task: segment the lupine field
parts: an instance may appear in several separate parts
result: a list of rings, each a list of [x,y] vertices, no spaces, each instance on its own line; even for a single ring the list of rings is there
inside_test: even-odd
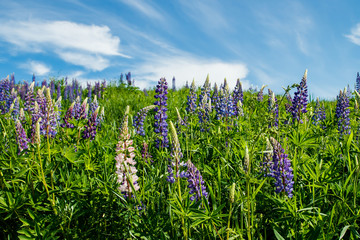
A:
[[[360,159],[360,96],[356,90],[342,89],[333,102],[308,97],[307,74],[306,70],[304,75],[278,95],[265,85],[259,90],[244,90],[239,79],[234,89],[230,89],[225,79],[220,86],[212,84],[208,76],[202,87],[196,87],[194,83],[179,89],[175,89],[175,79],[170,83],[162,77],[154,89],[145,91],[135,87],[130,74],[116,82],[98,82],[92,85],[82,86],[75,80],[53,79],[42,81],[16,82],[13,74],[0,81],[0,239],[7,239],[360,239],[360,209],[359,163]],[[360,89],[360,78],[358,74],[356,89]]]

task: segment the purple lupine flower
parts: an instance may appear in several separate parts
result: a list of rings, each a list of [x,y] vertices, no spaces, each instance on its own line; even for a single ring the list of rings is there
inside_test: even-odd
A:
[[[145,136],[145,132],[143,127],[145,119],[147,115],[147,112],[152,109],[155,108],[155,105],[151,105],[146,107],[145,107],[140,110],[135,116],[133,120],[133,125],[136,131],[136,133],[140,135],[141,136]]]
[[[99,110],[100,107],[98,107],[88,120],[88,121],[87,125],[85,125],[83,133],[83,138],[85,139],[90,138],[92,140],[94,139],[96,135],[97,123],[97,118]]]
[[[356,91],[359,92],[360,92],[360,77],[359,72],[357,72],[356,85]]]
[[[53,79],[50,83],[50,94],[52,98],[55,92],[55,82]]]
[[[346,90],[346,94],[348,99],[351,99],[352,97],[352,93],[349,85],[348,83]]]
[[[120,80],[119,78],[120,85],[124,84],[123,77],[123,73],[120,74]]]
[[[19,94],[22,100],[25,101],[25,97],[28,90],[28,86],[29,87],[27,82],[25,80],[24,82],[21,86],[20,91],[19,89]]]
[[[19,148],[19,153],[23,151],[24,150],[28,149],[28,143],[31,141],[27,137],[26,133],[20,121],[18,120],[16,120],[16,129],[17,141]]]
[[[207,125],[210,120],[211,106],[211,99],[209,98],[207,94],[205,94],[203,98],[202,96],[202,100],[203,101],[199,102],[198,111],[198,115],[200,127],[200,131],[205,132],[203,131],[208,130]]]
[[[30,112],[28,113],[32,113],[34,109],[35,102],[34,93],[34,83],[33,81],[30,85],[25,97],[24,110]]]
[[[268,89],[269,97],[268,103],[268,107],[271,119],[270,120],[269,124],[269,128],[272,127],[278,127],[279,117],[279,107],[277,102],[277,98],[275,97],[275,93],[270,89]]]
[[[186,111],[189,113],[194,113],[196,109],[197,105],[196,103],[197,97],[196,92],[196,88],[194,80],[193,81],[191,85],[189,95],[187,97],[187,106]]]
[[[68,87],[69,101],[72,102],[74,101],[74,85],[72,84],[73,85],[69,85]]]
[[[34,107],[32,110],[31,115],[32,126],[31,129],[31,137],[32,143],[35,143],[36,141],[36,135],[37,125],[39,125],[39,130],[38,128],[39,133],[38,133],[40,136],[40,123],[41,119],[40,114],[40,109],[38,104],[35,100]],[[40,118],[40,122],[39,120]]]
[[[219,100],[215,106],[216,112],[216,118],[219,120],[223,118],[225,118],[227,119],[235,115],[235,109],[232,98],[231,94],[230,94],[228,85],[225,78],[224,83],[225,84],[221,86],[219,93]]]
[[[132,85],[131,76],[131,72],[128,72],[128,74],[125,74],[127,82],[127,83],[130,87]]]
[[[203,197],[207,198],[208,196],[208,192],[207,194],[205,183],[200,172],[190,160],[188,160],[187,163],[187,170],[185,174],[185,178],[186,177],[189,184],[188,185],[189,190],[190,188],[189,194],[193,196],[190,197],[190,201],[194,201],[196,202],[200,200],[202,196]]]
[[[32,82],[35,82],[35,74],[33,74],[32,78]]]
[[[233,93],[233,101],[235,113],[235,116],[239,116],[239,112],[237,108],[239,102],[243,103],[243,94],[242,85],[239,78],[238,80],[237,78],[237,82]]]
[[[61,97],[61,86],[60,81],[57,86],[57,98]]]
[[[189,85],[187,80],[186,82],[185,87],[187,89],[189,89]]]
[[[150,95],[146,92],[148,91],[144,88],[143,90],[145,97],[148,97]]]
[[[262,102],[263,100],[263,91],[266,86],[264,85],[263,85],[258,93],[257,97],[257,101]]]
[[[166,121],[167,117],[167,94],[168,94],[167,90],[168,88],[167,83],[165,78],[161,78],[158,83],[155,96],[156,100],[153,104],[157,106],[154,109],[156,113],[154,117],[155,119],[154,127],[154,131],[158,134],[158,136],[155,141],[156,141],[156,146],[159,150],[159,147],[164,148],[168,147],[168,142],[169,144],[167,133],[168,135],[168,125]]]
[[[89,102],[91,102],[92,88],[90,84],[91,83],[87,83],[88,97]]]
[[[11,89],[14,88],[15,88],[15,77],[13,72],[10,77],[10,81]]]
[[[143,147],[141,152],[143,160],[147,163],[153,162],[151,154],[149,153],[148,144],[145,142],[143,142]]]
[[[89,109],[89,114],[87,115],[91,116],[92,113],[96,110],[99,105],[98,103],[97,96],[95,95],[93,100],[90,104]]]
[[[275,188],[276,186],[275,193],[285,192],[290,199],[294,195],[292,194],[293,190],[293,170],[291,166],[291,162],[288,158],[288,156],[285,152],[281,145],[275,139],[271,137],[270,139],[272,147],[272,154],[267,155],[266,163],[265,166],[267,166],[267,175],[275,179]]]
[[[81,97],[80,98],[80,102],[82,99],[82,86],[79,86],[77,96]]]
[[[47,80],[45,78],[42,82],[41,86],[43,87],[47,87]]]
[[[95,96],[96,94],[98,98],[101,99],[101,92],[100,81],[96,82],[95,81],[94,94]]]
[[[173,77],[172,82],[172,91],[176,91],[176,87],[175,82],[175,80],[176,82],[175,77]]]
[[[124,122],[123,122],[119,141],[117,145],[116,151],[117,155],[115,158],[116,162],[116,167],[117,181],[120,185],[118,189],[119,191],[129,197],[133,191],[130,182],[131,182],[133,186],[135,191],[139,190],[140,188],[137,181],[138,181],[137,170],[135,166],[136,163],[134,159],[135,157],[134,147],[132,147],[133,142],[130,138],[130,134],[128,132],[128,114],[124,118]]]
[[[216,106],[219,102],[220,101],[219,96],[217,84],[215,83],[214,89],[213,93],[211,97],[211,101],[212,105]]]
[[[75,120],[83,119],[87,118],[88,114],[87,103],[88,99],[86,98],[81,105],[80,98],[81,97],[77,97],[75,101],[73,113],[73,116]]]
[[[9,80],[9,75],[7,78],[0,81],[0,111],[4,114],[8,112],[11,104],[12,102],[10,98],[11,92],[11,84]]]
[[[344,92],[340,91],[340,93],[337,97],[337,101],[336,112],[335,116],[336,116],[338,124],[338,131],[341,137],[342,137],[343,134],[347,135],[351,133],[350,124],[350,116],[349,118],[350,113],[349,104],[349,100],[346,95],[345,90]]]
[[[64,85],[67,86],[68,82],[68,78],[66,76],[64,80]]]
[[[319,125],[323,128],[325,128],[325,125],[324,127],[323,122],[326,118],[326,115],[324,106],[321,106],[320,103],[319,98],[317,98],[317,101],[313,117],[313,124],[315,125]]]
[[[67,85],[65,85],[64,94],[64,100],[67,100],[68,99],[69,91],[69,86]]]
[[[286,96],[288,102],[286,103],[285,104],[285,108],[287,112],[291,114],[292,112],[292,105],[291,105],[293,100],[290,93],[287,93]]]
[[[60,115],[62,106],[61,103],[62,98],[60,95],[57,101],[56,101],[54,105],[55,107],[55,115],[56,113],[57,124],[59,124],[61,118]]]
[[[61,127],[72,128],[74,128],[74,125],[71,123],[70,122],[71,118],[72,120],[74,115],[73,111],[74,113],[74,108],[75,102],[73,102],[70,106],[65,115],[63,119],[64,123],[61,124]]]
[[[297,88],[297,90],[294,94],[294,97],[292,101],[291,111],[293,119],[294,122],[298,120],[301,124],[302,123],[301,118],[301,113],[306,113],[307,111],[307,105],[308,101],[307,96],[308,98],[307,83],[307,71],[306,69],[300,84]]]
[[[211,98],[211,85],[209,81],[209,75],[207,75],[207,77],[203,86],[201,89],[201,94],[199,96],[199,103],[202,102],[202,101],[205,96],[206,95],[208,99]]]
[[[103,94],[104,93],[107,86],[107,83],[105,79],[104,79],[101,84],[101,93]]]

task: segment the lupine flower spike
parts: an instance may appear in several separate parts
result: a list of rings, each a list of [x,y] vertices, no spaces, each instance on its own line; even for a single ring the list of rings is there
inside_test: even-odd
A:
[[[117,181],[120,185],[118,190],[130,198],[133,191],[133,188],[136,192],[140,188],[137,182],[139,177],[136,174],[137,170],[135,166],[136,162],[134,160],[135,154],[134,150],[136,150],[132,146],[133,142],[130,138],[130,135],[128,131],[128,115],[129,114],[125,113],[124,120],[122,126],[120,137],[116,150],[117,156],[115,157],[116,163],[116,167]]]
[[[301,117],[302,113],[306,113],[307,111],[307,105],[308,101],[307,96],[308,98],[307,83],[307,71],[306,69],[300,84],[297,88],[297,90],[294,94],[294,97],[292,101],[291,111],[293,119],[294,122],[298,120],[301,124],[302,122]]]
[[[166,121],[167,117],[167,96],[168,92],[167,90],[168,88],[167,83],[165,78],[161,78],[159,82],[158,83],[156,91],[155,89],[156,94],[155,96],[156,100],[153,104],[157,106],[153,109],[156,111],[155,117],[154,130],[158,135],[158,136],[155,141],[156,141],[156,146],[159,150],[159,148],[164,148],[168,147],[168,125]]]

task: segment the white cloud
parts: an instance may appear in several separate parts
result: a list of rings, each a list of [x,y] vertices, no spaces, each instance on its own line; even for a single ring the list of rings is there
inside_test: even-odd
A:
[[[125,4],[126,4],[140,12],[145,15],[151,18],[161,20],[163,19],[162,15],[160,15],[159,11],[152,6],[146,1],[140,0],[119,0],[122,2]]]
[[[250,83],[246,80],[242,80],[248,75],[248,69],[245,64],[238,62],[227,62],[219,60],[212,60],[202,59],[191,56],[174,56],[172,57],[161,57],[153,58],[135,67],[134,72],[135,85],[142,88],[154,86],[154,83],[162,77],[166,78],[170,86],[174,75],[176,79],[176,86],[180,87],[185,85],[187,80],[190,85],[193,79],[194,79],[197,86],[202,86],[208,74],[212,85],[216,82],[219,87],[224,80],[226,78],[230,88],[234,88],[238,77],[240,79],[245,89],[250,88]]]
[[[36,61],[29,61],[26,63],[24,63],[19,66],[21,67],[28,70],[30,74],[34,74],[37,76],[43,76],[47,74],[51,71],[50,67],[47,66],[43,63]]]
[[[83,66],[89,69],[96,71],[102,70],[109,66],[109,62],[104,57],[115,56],[128,57],[120,52],[119,46],[120,42],[119,37],[112,35],[108,26],[87,25],[66,21],[37,21],[11,21],[0,24],[0,38],[16,46],[24,51],[35,52],[40,52],[53,51],[59,55],[63,60],[73,64]],[[87,58],[86,62],[83,58]],[[100,63],[100,67],[96,65]]]
[[[73,64],[76,65],[82,66],[90,70],[99,71],[101,71],[108,67],[110,64],[108,60],[98,55],[93,55],[84,53],[74,52],[58,52],[59,57],[65,61]]]
[[[345,37],[346,37],[352,42],[357,45],[360,45],[360,23],[355,26],[355,27],[351,29],[351,34],[349,35],[345,35]]]

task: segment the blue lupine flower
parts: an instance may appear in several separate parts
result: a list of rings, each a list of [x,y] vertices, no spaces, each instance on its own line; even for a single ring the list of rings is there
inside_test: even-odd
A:
[[[350,126],[350,119],[349,114],[350,116],[349,104],[349,100],[347,96],[346,95],[345,90],[344,92],[340,91],[340,93],[337,98],[336,114],[335,115],[337,119],[338,125],[338,130],[341,137],[343,134],[347,135],[351,133]]]
[[[281,145],[275,139],[270,137],[272,153],[270,154],[266,154],[264,160],[264,164],[265,170],[267,174],[266,175],[271,177],[275,179],[275,188],[276,186],[275,193],[285,192],[290,199],[293,195],[292,193],[293,191],[293,170],[291,166],[291,162],[288,158],[288,156],[285,152]]]
[[[168,94],[167,90],[168,88],[167,83],[165,78],[161,78],[159,82],[158,83],[156,91],[155,89],[156,95],[154,96],[156,100],[153,105],[156,105],[155,109],[154,109],[156,113],[154,117],[155,119],[154,127],[154,131],[158,134],[158,136],[155,141],[156,141],[156,146],[159,150],[159,147],[164,148],[168,147],[168,125],[166,121],[167,117],[167,94]]]
[[[187,106],[186,111],[189,113],[194,113],[197,107],[196,101],[197,99],[196,88],[194,80],[193,81],[191,85],[189,95],[187,97]]]
[[[188,185],[189,190],[190,188],[189,194],[192,195],[190,198],[191,201],[198,201],[203,197],[207,198],[208,196],[208,192],[207,194],[205,183],[199,171],[195,166],[189,159],[187,162],[187,170],[185,174],[184,173],[184,177],[186,177],[189,184]]]
[[[317,101],[314,113],[313,120],[313,124],[315,125],[319,125],[323,128],[325,128],[325,126],[323,126],[323,122],[326,118],[326,114],[325,111],[324,106],[321,106],[320,103],[319,98],[317,98]]]
[[[100,107],[98,107],[91,116],[88,120],[87,125],[85,125],[83,133],[83,135],[82,135],[84,139],[90,138],[91,140],[95,138],[96,134],[97,124],[97,118],[99,110]]]
[[[133,125],[136,130],[136,133],[140,135],[141,136],[145,136],[145,132],[143,127],[146,116],[148,111],[156,107],[154,106],[156,105],[152,105],[145,107],[138,112],[135,116],[133,120]]]
[[[357,72],[356,85],[356,91],[359,92],[360,92],[360,77],[359,72]]]
[[[19,152],[23,152],[21,151],[28,149],[28,143],[31,141],[27,138],[26,133],[20,121],[18,119],[16,122],[16,127],[17,141],[19,148]]]
[[[234,109],[235,113],[234,111],[235,116],[239,116],[239,109],[237,109],[238,103],[239,101],[242,105],[243,101],[243,94],[242,85],[239,78],[238,80],[237,78],[237,82],[232,96],[233,100]]]
[[[264,85],[263,85],[258,93],[257,97],[257,101],[262,102],[263,100],[263,91],[266,86]]]
[[[296,121],[300,121],[301,123],[301,113],[306,113],[307,111],[307,105],[308,101],[307,99],[308,95],[307,90],[307,82],[306,84],[307,78],[307,71],[306,69],[300,84],[297,88],[297,90],[294,94],[294,97],[292,101],[291,111],[294,123]]]

